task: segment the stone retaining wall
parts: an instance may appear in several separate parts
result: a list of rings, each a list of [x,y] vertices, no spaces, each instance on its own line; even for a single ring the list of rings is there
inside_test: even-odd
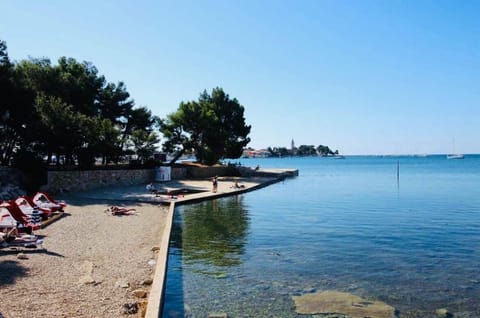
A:
[[[172,168],[171,173],[171,179],[173,180],[177,180],[186,179],[187,177],[187,169],[185,168]]]
[[[65,191],[83,191],[112,186],[117,186],[146,184],[155,180],[155,169],[133,169],[129,170],[97,170],[75,171],[48,171],[47,184],[42,186],[40,190],[49,192],[53,194]],[[209,178],[216,175],[223,176],[228,175],[232,175],[232,168],[224,166],[216,166],[212,167],[176,167],[171,170],[171,180],[190,179],[200,179]]]
[[[59,193],[65,191],[81,191],[113,186],[146,184],[155,180],[155,169],[132,169],[130,170],[97,170],[75,171],[48,171],[48,179],[47,184],[42,186],[40,190],[54,193]],[[193,174],[185,168],[172,168],[171,173],[171,179],[176,180],[185,179]],[[194,169],[193,175],[198,176],[203,176],[207,177],[215,175],[216,170],[210,171],[212,174],[197,172],[204,169]]]
[[[48,180],[47,184],[41,187],[41,190],[53,193],[58,193],[64,191],[77,191],[90,190],[103,187],[129,185],[146,184],[154,180],[154,169],[136,169],[132,170],[97,170],[75,171],[48,171]]]
[[[24,178],[23,174],[16,169],[10,168],[11,167],[0,166],[0,200],[10,200],[16,198],[17,196],[24,195],[25,191],[21,187],[22,182]]]

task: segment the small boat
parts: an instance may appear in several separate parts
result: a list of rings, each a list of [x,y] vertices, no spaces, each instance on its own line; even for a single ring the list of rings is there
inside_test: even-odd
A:
[[[455,147],[455,141],[453,138],[453,152],[451,154],[447,154],[447,159],[464,159],[464,155],[462,154],[456,154]]]
[[[447,157],[447,159],[464,159],[464,155],[462,154],[448,154]]]

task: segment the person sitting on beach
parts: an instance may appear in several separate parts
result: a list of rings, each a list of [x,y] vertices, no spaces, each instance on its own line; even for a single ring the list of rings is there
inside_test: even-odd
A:
[[[148,185],[147,183],[146,190],[152,193],[155,193],[157,191],[153,183],[149,183]]]
[[[15,246],[22,246],[28,248],[35,248],[39,245],[43,244],[43,240],[38,239],[36,235],[25,233],[20,233],[17,228],[13,228],[7,231],[0,231],[0,248]],[[0,317],[4,317],[3,316],[0,315]]]
[[[13,228],[8,231],[4,232],[0,232],[0,243],[9,243],[15,240],[16,236],[15,237],[16,228]]]
[[[237,181],[235,181],[234,185],[231,187],[237,189],[245,188],[245,185],[237,183],[239,182]]]
[[[148,185],[147,183],[146,190],[149,191],[151,193],[156,195],[157,196],[161,193],[158,191],[153,183],[149,183]]]

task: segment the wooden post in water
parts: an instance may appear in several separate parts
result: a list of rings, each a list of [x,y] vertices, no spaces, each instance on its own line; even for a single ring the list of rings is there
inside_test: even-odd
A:
[[[397,186],[399,186],[399,160],[397,160]]]

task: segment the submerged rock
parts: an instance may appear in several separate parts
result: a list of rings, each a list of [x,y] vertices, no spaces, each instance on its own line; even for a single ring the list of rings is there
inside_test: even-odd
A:
[[[437,317],[442,318],[450,318],[454,316],[445,308],[439,308],[441,309],[437,309],[436,312]]]
[[[210,313],[208,314],[208,318],[228,318],[228,314],[227,313],[219,312],[213,312],[215,313]]]
[[[299,296],[292,296],[292,298],[295,303],[297,313],[302,314],[321,314],[325,315],[332,314],[337,314],[348,316],[352,318],[362,318],[366,317],[377,318],[395,318],[395,308],[379,301],[369,301],[357,296],[347,293],[335,291],[324,291],[322,292],[312,293]]]

